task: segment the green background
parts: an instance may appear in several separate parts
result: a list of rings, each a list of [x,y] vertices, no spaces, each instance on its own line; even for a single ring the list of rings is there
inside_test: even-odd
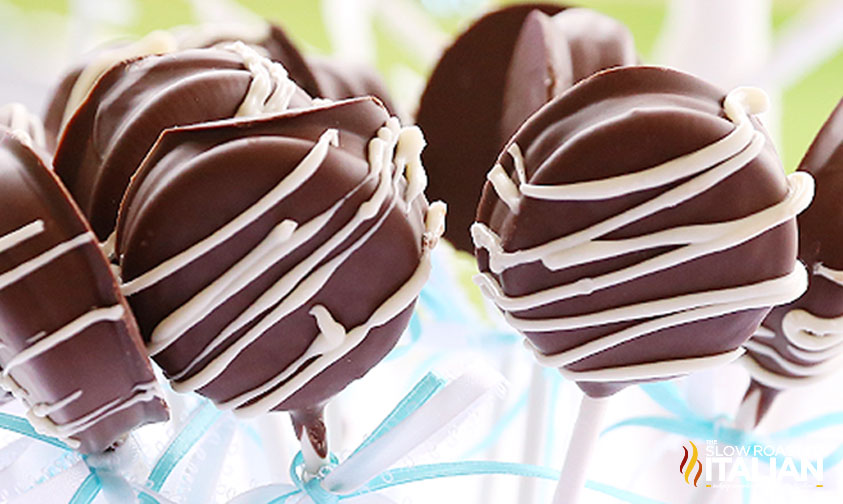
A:
[[[818,130],[843,93],[843,48],[831,58],[784,92],[781,112],[782,122],[781,137],[785,168],[789,171],[793,170]],[[330,43],[321,19],[320,0],[240,0],[241,4],[259,14],[284,26],[295,40],[317,51],[330,53]],[[639,51],[645,61],[649,60],[665,15],[665,0],[579,0],[569,2],[599,10],[627,24],[635,36]],[[136,3],[137,13],[131,25],[118,27],[124,31],[134,34],[142,34],[157,28],[164,28],[193,22],[192,8],[188,0],[141,0]],[[388,43],[385,33],[376,26],[376,39],[378,43],[378,64],[383,70],[400,61],[425,74],[428,70],[396,44]],[[791,18],[812,2],[796,0],[774,0],[773,5],[774,30],[779,30]],[[69,11],[69,0],[5,0],[27,11],[46,10],[66,15]],[[446,32],[455,33],[468,21],[459,15],[435,17],[437,21]],[[500,5],[514,1],[498,1]]]

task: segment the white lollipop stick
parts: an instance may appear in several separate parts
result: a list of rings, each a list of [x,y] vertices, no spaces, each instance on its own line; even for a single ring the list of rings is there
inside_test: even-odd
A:
[[[582,401],[562,470],[553,499],[553,504],[576,504],[585,483],[587,470],[600,429],[608,398],[595,399],[585,395]]]
[[[322,467],[323,467],[329,463],[328,457],[321,457],[311,443],[309,435],[306,427],[303,426],[300,440],[301,444],[301,450],[304,461],[304,469],[306,474],[313,476],[317,475]],[[327,436],[325,442],[327,445]]]
[[[528,464],[535,465],[541,465],[543,461],[544,449],[544,433],[546,429],[548,409],[548,381],[544,374],[544,367],[533,363],[528,400],[526,437],[524,447],[523,461]],[[535,478],[522,478],[519,485],[517,502],[529,503],[536,502],[537,492],[541,482]]]
[[[501,382],[499,377],[493,377],[486,373],[471,373],[462,376],[451,382],[412,414],[377,440],[366,446],[335,468],[323,481],[323,488],[336,493],[349,493],[361,487],[374,477],[387,469],[418,446],[428,441],[449,428],[454,422],[459,420]]]

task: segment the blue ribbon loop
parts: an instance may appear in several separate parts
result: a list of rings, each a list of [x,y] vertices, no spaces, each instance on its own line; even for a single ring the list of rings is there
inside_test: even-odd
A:
[[[375,477],[360,489],[350,494],[336,494],[321,486],[322,479],[339,461],[332,454],[331,463],[319,476],[306,480],[302,479],[304,461],[300,452],[295,457],[291,466],[291,477],[296,489],[270,499],[270,504],[286,504],[290,498],[306,495],[316,504],[336,504],[344,500],[406,484],[431,479],[485,475],[505,475],[553,480],[558,479],[558,472],[547,467],[492,461],[468,461],[432,464],[389,469]],[[644,392],[672,416],[644,416],[627,419],[606,428],[603,434],[625,427],[636,426],[656,429],[698,439],[715,439],[723,443],[735,445],[760,444],[762,438],[730,427],[728,417],[705,418],[692,411],[672,383],[654,383],[640,386]],[[153,494],[161,489],[177,465],[223,414],[205,400],[169,444],[154,465],[145,485]],[[350,459],[362,449],[383,436],[433,397],[445,384],[445,380],[429,372],[399,403],[352,454]],[[831,427],[843,425],[843,412],[834,412],[790,427],[764,437],[777,442],[789,441]],[[72,449],[61,441],[37,433],[25,418],[0,413],[0,427],[66,450]],[[631,504],[665,504],[659,501],[602,483],[588,480],[585,487]],[[102,490],[102,482],[93,467],[71,499],[71,504],[90,504]],[[830,468],[843,461],[843,443],[823,460],[823,468]],[[149,494],[141,493],[139,497],[144,504],[155,504],[157,500]]]

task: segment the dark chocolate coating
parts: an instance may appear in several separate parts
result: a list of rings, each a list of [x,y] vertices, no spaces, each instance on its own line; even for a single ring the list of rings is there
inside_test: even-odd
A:
[[[807,267],[809,272],[813,272],[816,265],[821,264],[834,269],[843,270],[843,173],[843,100],[841,100],[818,134],[802,161],[798,169],[812,174],[816,182],[815,196],[810,206],[797,218],[799,234],[799,258]],[[782,330],[782,319],[791,310],[802,309],[821,318],[834,318],[843,316],[843,287],[817,274],[810,274],[809,287],[803,296],[791,303],[773,308],[762,324],[776,333],[774,338],[753,338],[756,343],[772,346],[784,358],[801,365],[818,365],[822,362],[808,362],[796,356],[789,350],[787,340]],[[758,388],[763,397],[756,416],[758,423],[765,416],[776,394],[776,390],[753,381],[746,395]],[[799,378],[784,369],[771,358],[750,350],[747,354],[764,368],[784,376]]]
[[[59,143],[54,162],[56,172],[74,197],[100,240],[106,240],[114,228],[119,204],[131,178],[162,131],[166,128],[234,117],[246,94],[252,77],[243,65],[241,57],[232,52],[219,49],[197,49],[162,55],[153,55],[120,63],[104,74],[67,124]],[[310,98],[299,88],[290,107],[309,105]]]
[[[538,10],[531,12],[524,21],[509,66],[503,100],[503,110],[499,131],[501,146],[509,139],[527,118],[542,106],[584,78],[607,68],[637,64],[637,59],[632,35],[622,23],[595,11],[582,8],[570,8],[551,17]]]
[[[48,417],[57,424],[64,424],[84,416],[114,400],[131,398],[133,386],[155,381],[137,326],[107,262],[92,235],[90,241],[63,254],[10,285],[0,289],[0,363],[5,367],[18,352],[32,344],[28,339],[43,332],[49,335],[92,310],[120,305],[126,312],[115,322],[102,321],[88,327],[46,351],[10,370],[10,378],[26,391],[29,403],[54,403],[81,389],[82,395]],[[42,159],[5,129],[0,128],[0,237],[40,219],[44,224],[44,231],[0,254],[0,272],[6,273],[60,244],[91,231],[67,193]],[[87,429],[71,436],[81,442],[80,452],[89,453],[103,452],[136,426],[168,419],[166,406],[160,398],[140,402],[102,419]]]
[[[309,67],[315,77],[318,87],[315,96],[334,100],[338,100],[368,96],[373,96],[379,99],[390,114],[396,116],[400,115],[385,85],[378,74],[371,68],[365,65],[321,58],[308,58]]]
[[[429,175],[428,196],[448,202],[448,225],[444,236],[458,248],[465,251],[473,250],[469,229],[473,221],[484,177],[494,162],[502,146],[498,130],[503,110],[503,99],[507,73],[515,45],[525,18],[535,9],[550,15],[560,12],[564,7],[551,4],[525,4],[505,8],[489,13],[472,24],[443,54],[433,71],[421,99],[416,120],[429,143],[423,154],[423,161]]]
[[[428,193],[432,198],[445,200],[449,206],[449,224],[445,235],[458,249],[473,251],[469,230],[473,221],[483,182],[506,140],[529,115],[567,86],[554,84],[570,80],[570,85],[594,71],[611,66],[631,63],[624,45],[632,43],[622,26],[601,15],[583,16],[580,21],[589,26],[581,30],[560,30],[559,26],[545,22],[547,18],[563,11],[563,6],[550,4],[524,4],[504,8],[486,15],[474,23],[444,53],[433,72],[422,97],[416,120],[430,143],[424,154],[424,164],[430,176]],[[573,29],[579,22],[569,24]],[[570,77],[556,74],[569,73]]]
[[[600,179],[645,169],[704,147],[728,134],[735,127],[722,110],[724,92],[690,75],[658,67],[627,67],[604,71],[581,82],[532,116],[512,139],[524,153],[527,180],[533,184],[550,185]],[[791,220],[738,246],[585,295],[574,297],[513,314],[527,319],[571,316],[691,293],[741,286],[785,275],[793,270],[797,244],[795,221]],[[606,235],[604,239],[628,238],[682,225],[721,222],[747,216],[784,200],[788,186],[769,138],[760,154],[747,165],[712,188],[676,206],[665,209]],[[500,235],[504,250],[512,251],[537,245],[585,228],[660,194],[677,183],[606,200],[588,201],[551,201],[522,197],[518,214],[513,214],[487,182],[476,217]],[[702,320],[649,333],[568,365],[567,369],[580,371],[713,355],[736,349],[752,334],[769,309],[754,309]],[[664,247],[586,263],[554,272],[538,261],[505,270],[498,278],[506,295],[518,296],[614,271],[665,252]],[[525,334],[543,354],[555,354],[643,321],[637,320],[573,330]],[[630,382],[578,383],[589,396],[598,397],[614,393]],[[489,271],[487,254],[483,249],[476,251],[480,270]],[[510,155],[502,154],[499,161],[510,175],[514,168]],[[585,129],[605,121],[602,126],[584,134]]]
[[[279,25],[269,24],[269,35],[264,39],[251,44],[262,51],[266,57],[283,65],[289,74],[290,78],[309,94],[313,96],[319,96],[319,88],[315,77],[304,58]],[[49,152],[54,152],[61,128],[62,121],[71,91],[76,81],[83,70],[97,55],[120,47],[128,42],[120,42],[104,46],[85,56],[82,62],[72,68],[63,76],[48,103],[44,119],[47,141]],[[208,46],[231,41],[226,37],[210,39]],[[183,29],[189,32],[193,29],[188,27]],[[181,35],[177,30],[176,35]]]
[[[154,327],[244,257],[278,224],[288,218],[302,225],[329,208],[344,197],[349,197],[320,231],[182,334],[176,342],[153,357],[170,376],[179,372],[255,299],[338,231],[375,191],[376,181],[371,179],[355,189],[368,175],[368,144],[389,116],[375,99],[363,98],[258,119],[221,122],[168,130],[164,133],[132,182],[121,210],[117,232],[117,249],[120,255],[124,281],[130,281],[214,232],[251,206],[293,170],[328,128],[339,129],[339,148],[332,147],[317,171],[299,188],[219,246],[154,285],[129,297],[144,336],[149,339]],[[327,307],[339,323],[349,329],[362,323],[413,274],[420,262],[426,200],[418,198],[407,213],[395,206],[385,214],[388,203],[398,196],[391,193],[377,215],[388,215],[382,226],[334,272],[322,289],[250,344],[219,376],[197,391],[219,403],[269,381],[302,355],[319,332],[310,308],[319,303]],[[412,304],[391,320],[371,330],[361,343],[273,409],[278,410],[312,410],[364,374],[390,351],[409,322]],[[375,218],[366,221],[324,261],[328,261],[374,225]],[[255,324],[255,320],[236,333],[200,365],[217,356]]]

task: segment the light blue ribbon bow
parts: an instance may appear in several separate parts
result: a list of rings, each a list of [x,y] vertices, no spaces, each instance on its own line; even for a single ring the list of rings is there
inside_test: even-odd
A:
[[[361,488],[349,494],[339,494],[331,492],[322,486],[322,480],[338,462],[332,455],[332,464],[324,469],[319,475],[306,481],[302,478],[304,461],[300,451],[294,459],[290,471],[290,476],[295,488],[281,491],[273,497],[267,497],[265,493],[261,493],[261,500],[253,503],[288,504],[306,495],[316,504],[337,504],[344,500],[378,492],[393,487],[424,480],[468,476],[495,475],[537,478],[555,481],[559,476],[559,471],[550,468],[525,464],[491,461],[468,461],[440,463],[390,469],[373,478]],[[445,384],[445,380],[429,372],[361,444],[349,458],[384,435],[432,398]],[[605,484],[588,481],[585,487],[631,504],[660,504],[664,503]]]
[[[204,435],[213,424],[218,420],[222,413],[208,401],[203,401],[203,403],[173,438],[163,453],[159,456],[150,473],[145,486],[153,492],[159,491],[173,470],[189,451]],[[104,488],[104,480],[119,476],[111,474],[107,469],[93,467],[89,464],[89,473],[71,498],[68,504],[90,504]],[[17,433],[71,452],[71,447],[57,439],[37,433],[27,420],[18,416],[0,413],[0,428]],[[143,492],[139,497],[140,501],[145,504],[157,504],[157,499]],[[83,455],[82,459],[88,462],[88,457]]]

